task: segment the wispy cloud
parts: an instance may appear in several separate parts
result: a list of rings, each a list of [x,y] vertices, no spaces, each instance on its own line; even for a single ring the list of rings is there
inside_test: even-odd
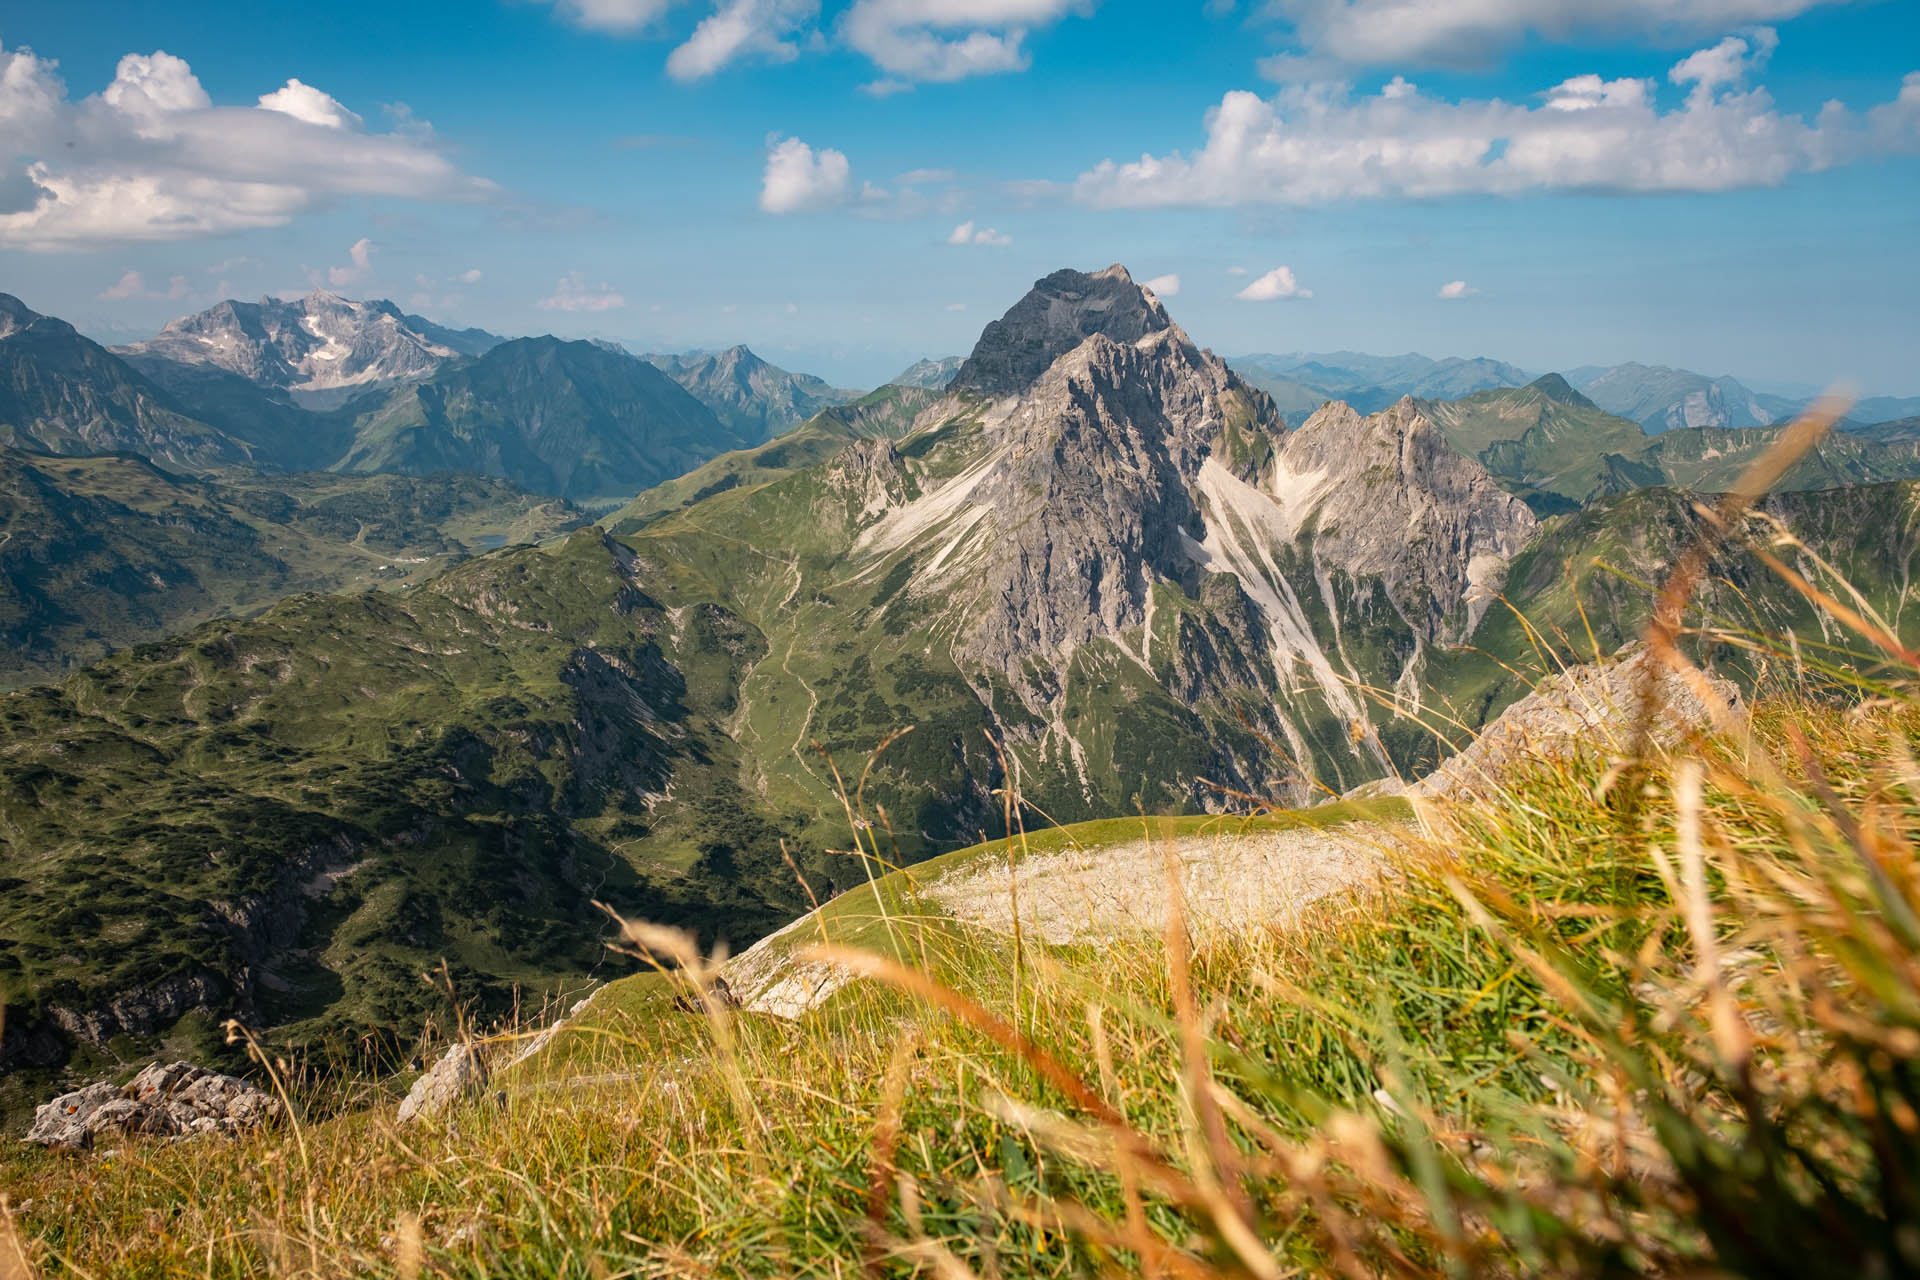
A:
[[[1161,298],[1171,298],[1177,296],[1181,289],[1181,277],[1177,274],[1169,273],[1151,278],[1145,282],[1146,288]]]
[[[1465,280],[1455,280],[1442,285],[1435,296],[1442,300],[1461,300],[1479,294],[1480,290],[1469,286]]]
[[[348,248],[349,263],[345,265],[330,267],[323,272],[310,272],[315,284],[319,284],[323,278],[326,285],[335,289],[347,287],[359,281],[366,276],[371,268],[371,257],[377,247],[368,239],[363,237]]]
[[[1825,4],[1847,3],[1843,0],[1476,0],[1472,3],[1435,3],[1431,0],[1268,0],[1262,13],[1290,24],[1296,52],[1286,56],[1281,67],[1392,65],[1481,66],[1532,37],[1561,42],[1589,38],[1628,38],[1638,43],[1671,44],[1748,25],[1785,20]]]
[[[970,220],[961,223],[952,230],[947,238],[947,243],[954,245],[968,245],[1004,246],[1012,244],[1012,237],[991,227],[978,227]]]
[[[1093,0],[856,0],[840,18],[839,31],[845,43],[871,60],[886,76],[874,87],[893,90],[918,82],[950,82],[975,76],[1025,70],[1031,60],[1023,44],[1030,29],[1051,24],[1071,15],[1092,13]]]
[[[100,299],[114,301],[142,299],[162,299],[179,300],[187,297],[191,291],[185,275],[175,275],[169,278],[167,287],[163,290],[149,290],[140,271],[127,270],[111,285],[97,295]]]
[[[604,312],[624,308],[626,299],[603,281],[590,285],[580,271],[570,272],[558,281],[553,293],[535,304],[541,309],[568,312]]]
[[[801,49],[790,37],[818,13],[818,0],[720,0],[713,12],[702,20],[688,40],[670,53],[665,68],[674,79],[689,81],[702,79],[741,59],[754,58],[767,62],[788,62],[798,57]]]

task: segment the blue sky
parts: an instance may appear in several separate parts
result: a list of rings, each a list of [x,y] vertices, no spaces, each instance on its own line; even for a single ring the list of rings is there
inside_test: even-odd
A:
[[[313,6],[0,2],[0,288],[107,338],[143,333],[214,300],[328,285],[349,296],[388,296],[445,322],[681,348],[738,342],[852,385],[873,383],[917,356],[960,351],[1039,274],[1124,261],[1199,341],[1225,353],[1332,349],[1496,356],[1536,370],[1637,359],[1776,383],[1851,379],[1877,393],[1920,394],[1920,5],[1903,0],[1491,0],[1449,6],[1394,0],[480,0]]]

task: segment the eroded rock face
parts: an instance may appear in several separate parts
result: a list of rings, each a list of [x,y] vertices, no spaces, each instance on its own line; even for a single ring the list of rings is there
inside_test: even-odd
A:
[[[483,1047],[463,1042],[454,1045],[416,1080],[398,1108],[396,1122],[404,1125],[438,1115],[457,1102],[483,1089],[490,1077]]]
[[[279,1100],[240,1079],[181,1062],[149,1065],[124,1087],[98,1082],[39,1106],[25,1140],[58,1149],[87,1150],[101,1134],[119,1133],[181,1138],[212,1134],[232,1135],[261,1126],[281,1114]]]
[[[1060,357],[1098,333],[1124,345],[1173,327],[1161,303],[1135,285],[1125,268],[1117,264],[1092,274],[1064,268],[1040,280],[1029,293],[1000,319],[990,323],[948,389],[995,397],[1019,393],[1034,383]]]
[[[1290,433],[1271,402],[1171,321],[1158,300],[1118,269],[1051,274],[986,331],[945,398],[918,418],[915,435],[860,468],[899,483],[841,484],[863,504],[852,558],[879,561],[910,581],[902,597],[951,621],[938,634],[1010,742],[1034,744],[1056,773],[1063,762],[1091,789],[1093,752],[1069,723],[1094,703],[1101,716],[1115,678],[1157,684],[1207,735],[1214,758],[1183,767],[1241,789],[1305,800],[1321,772],[1341,780],[1393,772],[1366,690],[1392,689],[1402,705],[1418,706],[1426,652],[1467,638],[1501,588],[1508,563],[1539,527],[1526,505],[1501,489],[1480,463],[1457,453],[1412,399],[1369,417],[1334,403]]]
[[[1297,537],[1310,534],[1317,571],[1378,578],[1406,622],[1428,643],[1456,641],[1471,633],[1501,585],[1506,564],[1538,530],[1538,520],[1522,500],[1503,490],[1480,463],[1456,453],[1413,398],[1406,398],[1382,412],[1365,418],[1343,402],[1326,405],[1289,437],[1278,455],[1270,489],[1281,501]]]

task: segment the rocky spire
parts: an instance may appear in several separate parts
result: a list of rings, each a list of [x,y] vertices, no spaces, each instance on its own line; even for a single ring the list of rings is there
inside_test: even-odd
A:
[[[1116,264],[1092,274],[1066,268],[1040,279],[1026,296],[998,320],[988,324],[950,389],[997,397],[1025,392],[1062,356],[1098,333],[1125,345],[1174,326],[1159,301],[1135,283],[1123,266]]]

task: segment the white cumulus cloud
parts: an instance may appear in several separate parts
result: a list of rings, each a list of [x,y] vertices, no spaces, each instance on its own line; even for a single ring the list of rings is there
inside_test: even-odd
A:
[[[1239,299],[1249,301],[1268,301],[1293,298],[1308,299],[1313,297],[1312,290],[1301,288],[1290,266],[1281,265],[1271,270],[1253,281],[1236,294]]]
[[[874,87],[888,92],[918,81],[949,82],[977,75],[1024,70],[1030,63],[1024,44],[1028,30],[1092,11],[1092,0],[855,0],[839,21],[844,42],[873,61],[888,78]]]
[[[361,129],[365,122],[328,94],[296,79],[289,79],[283,88],[259,97],[258,105],[262,108],[279,112],[308,123],[336,129]]]
[[[1005,246],[1012,244],[1012,236],[1002,233],[991,227],[977,227],[973,221],[969,220],[957,225],[946,239],[950,245],[976,245]]]
[[[1169,273],[1152,278],[1145,282],[1145,286],[1159,298],[1172,298],[1180,293],[1181,281],[1179,274]]]
[[[1682,105],[1662,111],[1647,81],[1576,76],[1544,90],[1535,106],[1495,99],[1447,101],[1407,84],[1391,93],[1353,94],[1342,84],[1284,86],[1271,100],[1246,91],[1231,91],[1206,116],[1206,142],[1196,151],[1103,162],[1078,177],[1074,196],[1084,203],[1106,207],[1307,205],[1362,198],[1434,198],[1475,193],[1512,195],[1542,191],[1635,192],[1705,192],[1777,184],[1800,172],[1816,171],[1879,154],[1920,152],[1920,79],[1910,74],[1897,99],[1862,114],[1830,102],[1812,120],[1779,112],[1763,87],[1734,87],[1771,45],[1757,35],[1693,55],[1672,67],[1670,79],[1692,86]]]
[[[467,284],[474,284],[483,278],[483,272],[477,268],[469,268],[455,277],[459,282]]]
[[[771,62],[789,62],[798,56],[800,48],[788,38],[818,13],[818,0],[720,0],[712,13],[702,20],[688,40],[670,53],[666,66],[670,76],[683,81],[697,80],[713,74],[738,59],[752,54]]]
[[[110,83],[97,94],[73,101],[54,64],[25,49],[0,49],[0,247],[34,250],[77,249],[112,243],[177,240],[281,224],[348,195],[472,201],[490,196],[492,184],[463,175],[416,125],[388,134],[368,132],[361,119],[322,91],[292,80],[249,106],[215,106],[186,61],[161,51],[123,56]]]
[[[553,294],[535,304],[541,309],[569,312],[603,312],[624,308],[627,301],[604,281],[589,285],[582,273],[576,270],[557,281]]]
[[[1749,25],[1788,19],[1819,6],[1847,0],[1469,0],[1441,4],[1432,0],[1268,0],[1265,13],[1291,23],[1298,52],[1281,59],[1282,68],[1313,62],[1355,65],[1408,64],[1478,66],[1532,37],[1555,41],[1613,37],[1668,45]]]
[[[816,150],[795,136],[774,141],[769,147],[759,204],[763,211],[773,214],[785,214],[827,207],[843,203],[848,199],[850,187],[850,164],[844,153],[830,148]]]
[[[1459,300],[1478,294],[1480,290],[1470,287],[1465,280],[1455,280],[1442,285],[1437,292],[1436,297],[1443,300]]]

